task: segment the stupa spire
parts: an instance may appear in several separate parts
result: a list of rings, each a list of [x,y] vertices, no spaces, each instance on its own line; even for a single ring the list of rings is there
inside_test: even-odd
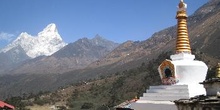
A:
[[[186,12],[187,4],[185,4],[183,0],[180,0],[180,2],[178,6],[178,9],[176,17],[177,21],[177,34],[176,49],[176,53],[187,53],[191,54],[191,49],[189,41],[188,33],[187,24],[187,17],[188,17]]]

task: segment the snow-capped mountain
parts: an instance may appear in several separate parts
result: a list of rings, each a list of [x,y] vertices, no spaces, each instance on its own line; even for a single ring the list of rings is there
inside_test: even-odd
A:
[[[11,43],[1,50],[1,52],[5,52],[4,53],[18,46],[21,46],[26,53],[29,57],[33,58],[44,55],[47,56],[48,56],[54,53],[65,46],[66,45],[67,45],[62,39],[58,32],[58,31],[55,24],[53,23],[52,23],[48,25],[43,31],[39,32],[37,36],[32,36],[25,32],[21,33],[18,37],[17,39],[16,39]]]

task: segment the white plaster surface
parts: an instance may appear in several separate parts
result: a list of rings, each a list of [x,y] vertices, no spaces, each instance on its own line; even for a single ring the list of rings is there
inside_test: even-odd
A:
[[[178,85],[188,85],[189,89],[189,93],[190,97],[195,97],[193,96],[199,95],[206,94],[205,90],[203,86],[204,85],[199,84],[199,83],[204,81],[206,77],[208,68],[205,63],[201,61],[193,60],[194,55],[181,53],[180,54],[172,55],[171,56],[172,61],[171,62],[173,63],[175,70],[175,75],[178,80],[177,86]]]

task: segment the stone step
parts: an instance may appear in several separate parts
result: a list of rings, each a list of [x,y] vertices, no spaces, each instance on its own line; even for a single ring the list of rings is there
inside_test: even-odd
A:
[[[159,86],[150,86],[149,89],[188,89],[188,85],[161,85]]]
[[[188,93],[188,89],[149,89],[151,90],[146,90],[147,93],[171,93],[169,94],[176,93]]]
[[[150,86],[149,90],[146,90],[147,93],[144,93],[142,98],[141,96],[140,99],[141,100],[158,101],[172,101],[182,99],[188,99],[189,97],[188,85],[162,85],[158,86]]]
[[[155,101],[172,101],[182,99],[187,99],[190,97],[188,96],[149,96],[147,97],[140,97],[139,101],[140,100],[144,100]]]
[[[144,97],[159,96],[189,96],[189,93],[185,92],[186,93],[144,93],[143,96]]]

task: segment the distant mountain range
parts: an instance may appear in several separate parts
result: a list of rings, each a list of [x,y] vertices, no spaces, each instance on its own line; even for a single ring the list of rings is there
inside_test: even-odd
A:
[[[93,62],[103,57],[113,50],[114,48],[118,46],[118,44],[111,41],[109,41],[103,38],[98,35],[97,35],[92,39],[84,38],[80,39],[73,43],[71,43],[67,45],[50,56],[39,57],[31,60],[29,60],[23,63],[18,67],[9,72],[15,74],[25,74],[23,73],[32,74],[37,74],[56,73],[62,73],[78,69],[82,69],[86,67]]]
[[[151,38],[143,41],[128,41],[119,45],[116,43],[106,40],[98,35],[92,39],[83,38],[73,43],[67,45],[49,56],[43,56],[34,58],[25,53],[27,52],[21,45],[13,49],[21,51],[5,51],[0,54],[0,60],[4,63],[0,63],[1,73],[8,73],[8,75],[2,75],[0,78],[0,93],[7,95],[8,93],[18,95],[18,93],[14,92],[19,90],[23,93],[28,92],[36,92],[40,90],[53,90],[59,87],[89,79],[94,79],[101,76],[106,76],[140,66],[143,63],[147,64],[154,59],[156,59],[161,53],[170,51],[173,52],[176,44],[176,25],[154,33]],[[208,66],[212,67],[220,61],[220,40],[220,0],[211,0],[201,7],[192,15],[188,19],[188,23],[189,37],[193,52],[197,54],[196,58],[205,61]],[[10,62],[18,62],[15,67],[12,63],[7,63]],[[5,85],[8,81],[11,84]],[[11,90],[5,93],[4,90]],[[15,78],[17,82],[13,82]],[[64,45],[66,43],[60,43]]]
[[[105,39],[98,35],[97,35],[92,39],[83,38],[73,43],[68,44],[64,42],[59,34],[55,24],[51,23],[41,32],[39,32],[37,36],[32,36],[24,32],[19,35],[18,38],[1,50],[0,56],[0,60],[1,60],[6,62],[2,62],[2,67],[0,64],[0,70],[1,68],[0,74],[22,74],[26,73],[30,74],[51,73],[61,73],[71,71],[77,69],[81,69],[85,67],[91,63],[103,57],[108,53],[112,51],[118,44],[111,41]]]
[[[32,36],[27,33],[28,32],[23,32],[13,41],[0,51],[0,59],[2,62],[0,66],[0,74],[4,74],[8,73],[16,67],[20,66],[23,62],[40,56],[47,56],[51,55],[65,46],[68,44],[64,42],[59,34],[55,24],[51,23],[44,29],[42,30],[44,31],[39,32],[37,36]]]

